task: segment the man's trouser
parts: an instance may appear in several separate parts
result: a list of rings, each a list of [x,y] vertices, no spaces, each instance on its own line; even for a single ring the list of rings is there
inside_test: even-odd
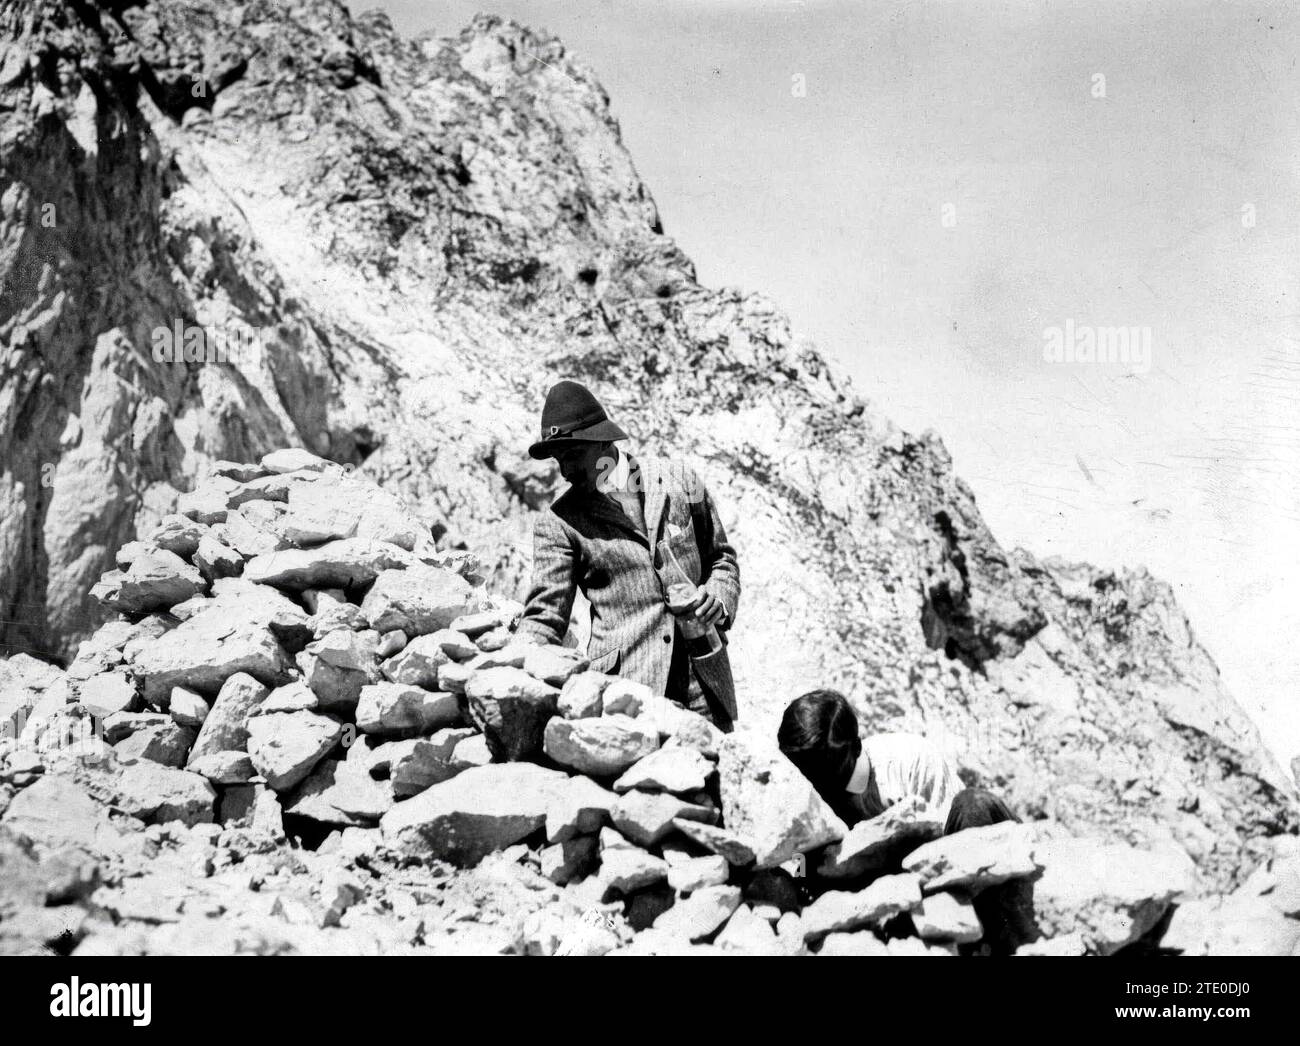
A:
[[[1027,879],[1015,879],[986,888],[973,898],[973,905],[984,929],[984,940],[994,954],[1011,954],[1018,946],[1031,940],[1037,935],[1032,916],[1032,885]],[[966,788],[953,798],[943,834],[948,835],[967,829],[1019,820],[999,797],[984,789]]]

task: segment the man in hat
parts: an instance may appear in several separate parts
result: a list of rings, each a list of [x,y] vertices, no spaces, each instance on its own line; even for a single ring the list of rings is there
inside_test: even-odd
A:
[[[690,658],[677,617],[668,609],[664,572],[674,559],[696,587],[693,601],[677,610],[724,633],[735,621],[740,588],[737,561],[711,498],[694,472],[682,463],[632,456],[615,444],[629,438],[586,387],[574,381],[561,381],[549,391],[542,411],[541,440],[528,449],[533,459],[555,458],[569,487],[535,522],[534,575],[518,633],[541,643],[562,643],[577,590],[581,590],[591,604],[591,632],[588,649],[591,669],[639,681],[683,706],[704,715],[722,729],[730,730],[737,713],[733,681],[725,647],[710,656]]]

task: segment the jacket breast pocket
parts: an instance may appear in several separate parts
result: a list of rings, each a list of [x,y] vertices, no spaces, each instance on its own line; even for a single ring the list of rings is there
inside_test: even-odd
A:
[[[616,674],[621,660],[621,648],[616,646],[611,649],[588,656],[590,660],[589,669],[591,671],[607,674]]]
[[[702,578],[702,567],[698,545],[692,521],[688,514],[683,521],[673,521],[676,525],[665,528],[663,542],[692,581],[698,584]],[[660,563],[661,568],[667,567],[668,563]]]

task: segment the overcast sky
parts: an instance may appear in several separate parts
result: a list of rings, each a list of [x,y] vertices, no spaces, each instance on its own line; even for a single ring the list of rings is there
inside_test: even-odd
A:
[[[480,9],[555,32],[608,89],[627,144],[671,234],[696,262],[702,282],[764,292],[790,313],[796,329],[849,369],[861,391],[907,429],[937,428],[1002,543],[1112,566],[1143,563],[1173,584],[1240,701],[1264,721],[1280,756],[1300,754],[1300,552],[1300,307],[1297,302],[1300,111],[1300,14],[1283,5],[1218,0],[1118,3],[802,0],[351,0],[354,11],[384,7],[402,32],[455,33]],[[1147,327],[1150,366],[1046,361],[1045,330]]]

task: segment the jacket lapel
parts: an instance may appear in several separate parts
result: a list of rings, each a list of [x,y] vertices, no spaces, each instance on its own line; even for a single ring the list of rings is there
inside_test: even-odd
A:
[[[641,469],[642,487],[644,494],[645,516],[648,538],[651,549],[656,543],[665,508],[667,495],[665,484],[664,470],[660,461],[652,457],[636,460]]]
[[[618,528],[648,548],[649,544],[645,534],[641,533],[618,505],[603,495],[596,492],[587,495],[583,501],[583,508],[589,516]]]

